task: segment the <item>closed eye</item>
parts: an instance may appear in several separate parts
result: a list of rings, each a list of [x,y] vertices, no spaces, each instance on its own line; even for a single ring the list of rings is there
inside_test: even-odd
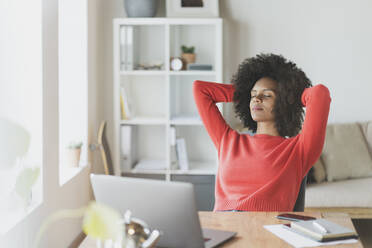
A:
[[[264,97],[273,97],[270,95],[264,95]],[[257,97],[257,95],[252,95],[251,98]]]

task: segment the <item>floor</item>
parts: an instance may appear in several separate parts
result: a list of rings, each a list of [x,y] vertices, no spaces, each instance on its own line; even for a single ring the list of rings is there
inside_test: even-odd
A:
[[[360,237],[362,243],[365,248],[372,248],[372,219],[352,219],[352,221]]]

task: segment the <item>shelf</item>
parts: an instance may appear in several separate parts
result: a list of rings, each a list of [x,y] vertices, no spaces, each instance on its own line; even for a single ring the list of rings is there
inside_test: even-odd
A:
[[[121,168],[121,172],[132,177],[145,178],[155,177],[162,180],[170,181],[173,174],[177,179],[188,178],[214,178],[218,166],[216,149],[200,119],[193,95],[193,82],[197,80],[217,82],[222,82],[222,18],[119,18],[114,20],[113,38],[114,42],[113,60],[114,72],[114,113],[115,127],[113,135],[113,163]],[[194,64],[207,64],[212,66],[211,70],[188,70],[174,71],[170,69],[170,57],[182,57],[181,45],[195,47],[196,59]],[[177,162],[176,149],[173,140],[184,139],[186,147],[186,153],[190,169],[185,171],[176,169],[171,166]],[[120,94],[125,95],[125,102],[132,118],[121,120]],[[148,66],[161,64],[161,67],[148,67]]]
[[[217,42],[211,41],[211,38],[206,37],[216,37],[217,33],[216,26],[206,25],[194,25],[192,24],[188,25],[181,24],[170,26],[169,33],[170,42],[169,43],[169,51],[170,57],[178,57],[182,56],[181,46],[190,44],[194,45],[195,49],[195,64],[201,64],[212,65],[213,71],[197,71],[202,74],[185,74],[188,75],[217,75],[217,73],[213,73],[214,71],[219,72],[219,68],[217,65],[217,58],[218,52],[216,52],[217,46]]]
[[[133,70],[131,71],[120,71],[120,75],[128,75],[145,76],[162,75],[166,75],[166,71],[162,70]]]
[[[197,70],[186,70],[184,71],[170,71],[169,74],[172,75],[183,75],[192,76],[196,75],[207,76],[215,76],[216,74],[216,72],[215,71]]]
[[[166,165],[166,161],[161,159],[142,159],[137,163],[136,163],[134,167],[130,172],[130,173],[134,173],[153,174],[165,174],[167,171]]]
[[[181,175],[215,175],[217,171],[216,164],[215,162],[207,162],[193,161],[189,161],[189,170],[170,170],[170,174]]]
[[[201,70],[193,70],[175,71],[155,70],[141,70],[123,71],[124,70],[120,71],[120,75],[124,76],[128,75],[143,76],[164,75],[168,73],[170,74],[168,75],[176,75],[183,76],[181,75],[190,76],[215,76],[217,72],[213,71]]]
[[[161,117],[137,117],[127,120],[121,120],[120,123],[122,125],[165,125],[167,122],[165,118]]]
[[[188,115],[186,116],[176,116],[171,118],[170,123],[172,125],[203,125],[203,124],[199,116],[192,115]]]
[[[158,170],[142,169],[133,169],[129,172],[125,172],[124,170],[124,173],[137,174],[166,174],[167,172],[167,170]]]
[[[213,18],[180,18],[158,17],[154,17],[152,18],[114,18],[114,23],[117,25],[151,25],[149,26],[156,25],[163,25],[167,24],[172,25],[209,25],[222,24],[222,18],[217,17]]]

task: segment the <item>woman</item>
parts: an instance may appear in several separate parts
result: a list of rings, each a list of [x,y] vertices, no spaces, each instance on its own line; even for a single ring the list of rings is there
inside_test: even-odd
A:
[[[199,113],[206,128],[218,152],[219,166],[216,181],[214,211],[227,211],[231,210],[250,211],[292,211],[300,188],[301,181],[320,156],[324,142],[330,103],[331,99],[328,89],[320,84],[313,87],[303,71],[297,68],[295,64],[278,55],[270,54],[261,54],[242,62],[232,80],[233,84],[223,84],[199,81],[195,81],[193,85],[193,92]],[[240,134],[228,126],[215,104],[219,102],[231,102],[233,100],[236,112],[245,126],[255,133],[252,137],[247,134]],[[306,107],[306,116],[301,130],[304,111],[302,107]]]

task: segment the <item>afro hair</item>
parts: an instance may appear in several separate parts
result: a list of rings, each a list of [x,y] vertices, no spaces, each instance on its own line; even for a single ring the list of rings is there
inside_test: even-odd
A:
[[[240,64],[238,70],[234,75],[232,79],[235,89],[233,101],[236,114],[241,120],[244,126],[255,133],[257,129],[257,124],[252,118],[250,110],[251,91],[257,81],[262,78],[267,77],[272,79],[277,82],[277,94],[273,110],[275,119],[275,126],[278,131],[280,136],[285,137],[292,137],[296,135],[300,132],[303,120],[304,112],[303,106],[301,101],[301,97],[304,89],[312,86],[311,82],[302,70],[296,66],[296,64],[286,59],[281,55],[269,54],[259,54],[254,57],[246,59]]]

